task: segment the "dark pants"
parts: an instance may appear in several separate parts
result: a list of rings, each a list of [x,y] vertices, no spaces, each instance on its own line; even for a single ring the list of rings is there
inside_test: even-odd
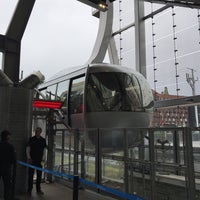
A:
[[[29,168],[29,172],[28,183],[28,191],[31,192],[33,187],[33,178],[35,169],[31,168]],[[41,191],[41,185],[40,187],[41,182],[42,172],[38,170],[36,170],[37,175],[36,184],[36,190],[37,192]],[[41,162],[33,162],[32,165],[34,165],[34,166],[42,168]]]
[[[4,199],[6,200],[10,200],[11,198],[11,165],[7,164],[9,165],[1,165],[0,168],[0,179],[2,176],[4,187]]]

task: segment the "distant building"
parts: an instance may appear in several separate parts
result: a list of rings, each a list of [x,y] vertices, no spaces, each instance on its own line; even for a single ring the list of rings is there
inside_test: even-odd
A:
[[[155,109],[154,111],[153,120],[151,126],[154,127],[186,127],[190,125],[191,125],[192,119],[191,121],[190,116],[192,116],[192,110],[187,106],[182,106],[180,107],[176,107],[159,109]],[[161,93],[161,94],[154,91],[153,92],[155,102],[157,100],[165,100],[172,99],[183,98],[184,96],[171,95],[169,94],[168,93],[167,87],[165,87],[164,92]],[[195,119],[194,117],[194,119],[193,122]]]

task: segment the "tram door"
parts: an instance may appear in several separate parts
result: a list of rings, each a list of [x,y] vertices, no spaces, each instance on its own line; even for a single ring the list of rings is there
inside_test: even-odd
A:
[[[84,121],[83,116],[84,118],[83,112],[84,108],[83,99],[84,89],[85,77],[78,77],[80,78],[73,79],[71,83],[71,88],[69,98],[69,125],[73,128],[83,128],[84,126]]]

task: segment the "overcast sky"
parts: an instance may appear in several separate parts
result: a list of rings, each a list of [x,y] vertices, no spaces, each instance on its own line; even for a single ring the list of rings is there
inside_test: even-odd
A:
[[[92,8],[76,0],[40,0],[36,1],[22,40],[21,59],[20,70],[23,70],[25,77],[34,71],[40,70],[45,75],[46,79],[50,77],[57,72],[65,68],[82,65],[87,61],[91,54],[98,30],[98,26],[99,20],[92,16]],[[18,1],[16,0],[0,0],[0,34],[5,34],[16,5]]]
[[[98,30],[99,20],[92,16],[92,8],[76,0],[36,0],[32,13],[22,40],[21,59],[20,70],[23,70],[25,77],[34,71],[40,70],[45,76],[48,79],[60,70],[85,64],[89,58],[93,49]],[[192,91],[186,80],[186,73],[191,73],[190,68],[195,70],[195,79],[199,78],[196,84],[196,94],[200,94],[200,83],[199,85],[200,75],[199,65],[200,59],[200,33],[199,29],[200,25],[197,10],[194,9],[175,7],[175,15],[174,19],[176,26],[176,34],[177,38],[175,46],[178,48],[177,59],[179,64],[178,71],[178,83],[180,90],[179,95],[191,95]],[[159,14],[154,17],[155,26],[154,24],[155,39],[156,69],[155,78],[157,81],[157,91],[161,93],[167,85],[170,94],[176,94],[176,78],[174,60],[174,43],[173,36],[174,32],[172,16],[172,9],[170,8]],[[116,45],[118,49],[118,54],[122,54],[122,58],[121,64],[135,69],[134,29],[133,27],[121,33],[121,40],[119,35],[115,36]],[[114,22],[113,31],[119,30],[119,26],[124,27],[134,22],[134,0],[127,0],[125,1],[115,1],[114,6]],[[146,20],[146,49],[147,77],[149,83],[154,89],[154,79],[152,37],[152,19]],[[5,34],[7,28],[18,0],[0,0],[0,34]],[[145,9],[148,15],[151,11],[151,4],[146,3]],[[162,5],[153,4],[156,11],[157,7]]]

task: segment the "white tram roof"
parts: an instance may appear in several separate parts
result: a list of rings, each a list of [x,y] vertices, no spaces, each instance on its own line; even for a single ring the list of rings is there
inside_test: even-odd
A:
[[[126,72],[130,73],[130,72],[134,73],[138,73],[130,68],[129,68],[119,65],[110,64],[106,63],[96,63],[94,64],[86,65],[73,67],[64,69],[60,71],[47,80],[38,87],[43,88],[44,88],[50,85],[52,85],[58,82],[64,81],[65,80],[69,78],[78,76],[82,74],[85,74],[88,68],[93,68],[92,71],[95,72],[98,66],[98,70],[99,72],[101,71],[108,72],[112,71],[119,72]]]

